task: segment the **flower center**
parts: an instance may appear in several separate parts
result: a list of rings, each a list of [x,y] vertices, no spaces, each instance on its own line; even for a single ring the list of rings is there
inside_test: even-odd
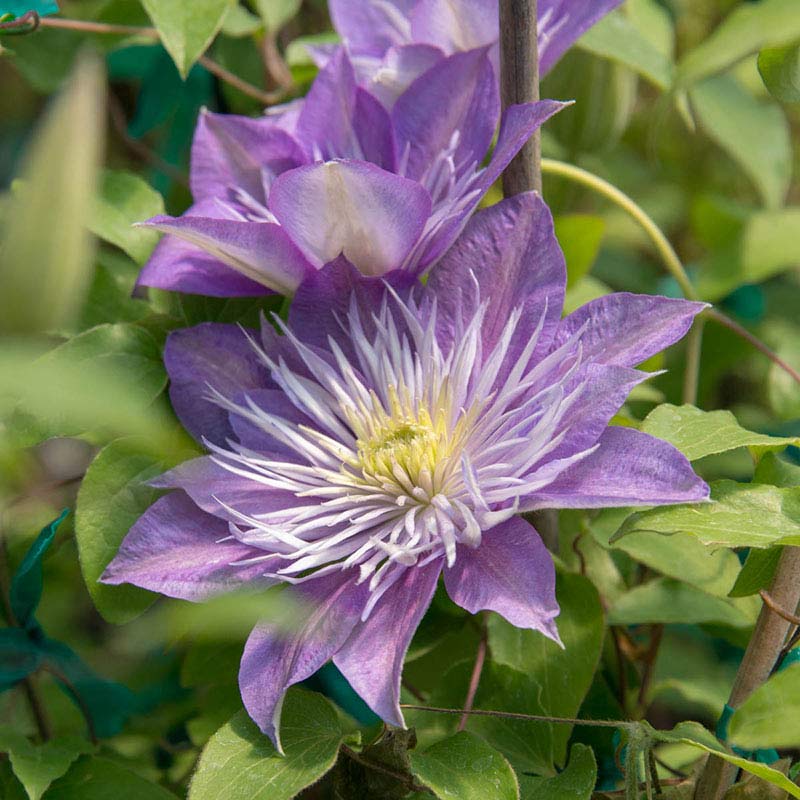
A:
[[[365,441],[358,441],[360,467],[367,473],[379,477],[387,478],[392,481],[396,480],[395,470],[399,466],[415,485],[420,472],[426,469],[431,473],[436,465],[439,439],[428,420],[421,421],[392,419],[387,426],[379,430],[376,435]]]

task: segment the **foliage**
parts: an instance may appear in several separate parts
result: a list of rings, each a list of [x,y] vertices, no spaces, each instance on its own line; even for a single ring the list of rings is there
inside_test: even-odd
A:
[[[800,18],[796,0],[628,0],[586,34],[543,84],[543,95],[579,100],[543,129],[543,155],[572,162],[628,194],[674,244],[698,298],[715,306],[695,330],[702,339],[698,363],[682,343],[642,365],[656,377],[633,392],[615,421],[673,443],[712,486],[712,503],[661,508],[579,509],[534,515],[557,561],[562,647],[490,613],[469,617],[438,592],[408,652],[402,696],[405,712],[412,733],[381,727],[332,666],[287,696],[283,707],[281,756],[242,710],[235,676],[247,631],[260,619],[290,615],[279,594],[231,595],[197,608],[138,589],[97,582],[131,526],[162,493],[149,480],[199,453],[170,406],[162,349],[171,330],[209,321],[255,325],[262,314],[287,312],[281,297],[209,298],[135,287],[137,275],[157,244],[159,234],[133,224],[164,213],[181,214],[191,203],[186,176],[191,140],[199,108],[252,116],[305,94],[318,70],[307,48],[336,41],[324,1],[63,0],[59,3],[0,0],[0,25],[33,9],[43,16],[40,30],[0,28],[0,331],[0,588],[5,626],[0,629],[0,770],[0,798],[46,800],[370,798],[593,799],[622,789],[634,800],[660,780],[664,798],[690,797],[703,759],[711,753],[742,769],[738,796],[766,796],[763,782],[799,798],[800,671],[794,654],[732,714],[726,744],[713,734],[784,549],[800,546],[800,391],[790,369],[800,370],[800,198],[797,179],[800,114]],[[662,247],[604,192],[546,173],[543,194],[553,210],[568,269],[567,309],[614,291],[680,294]],[[486,655],[468,721],[461,714],[479,653]],[[113,27],[105,31],[48,27],[59,11],[62,18]],[[776,353],[782,364],[738,335],[728,317]],[[758,753],[781,747],[788,760],[761,764]],[[500,199],[499,183],[484,202]]]

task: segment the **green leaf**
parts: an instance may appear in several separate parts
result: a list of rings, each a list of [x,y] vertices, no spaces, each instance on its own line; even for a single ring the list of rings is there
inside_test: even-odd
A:
[[[800,224],[800,207],[795,207],[759,212],[750,216],[744,228],[742,244],[742,260],[745,277],[752,282],[761,281],[778,273],[797,266],[800,262],[800,243],[793,232]]]
[[[572,746],[569,762],[564,771],[551,778],[520,776],[521,800],[590,800],[594,791],[597,777],[597,766],[592,748],[582,744],[577,743]]]
[[[712,484],[712,503],[674,506],[636,513],[628,517],[611,541],[616,541],[635,531],[647,531],[664,534],[689,533],[705,544],[713,546],[766,548],[780,544],[800,545],[800,488],[784,489],[763,485],[742,485],[732,481],[722,480]]]
[[[156,27],[166,49],[173,59],[181,75],[185,80],[190,69],[210,45],[220,28],[231,4],[231,0],[195,0],[190,5],[172,0],[142,0],[142,4]]]
[[[567,285],[570,289],[589,272],[596,258],[603,240],[605,229],[605,222],[603,218],[586,214],[570,214],[556,217],[554,222],[556,235],[563,251],[567,266],[568,281]]]
[[[621,12],[617,11],[607,15],[585,33],[578,41],[577,46],[591,53],[607,58],[633,70],[663,90],[672,83],[673,66],[670,60]]]
[[[788,123],[782,109],[773,102],[759,101],[732,76],[723,75],[707,79],[690,89],[690,99],[697,118],[707,135],[731,157],[749,177],[767,207],[778,207],[782,205],[791,181],[791,146]]]
[[[12,687],[39,668],[42,658],[40,651],[24,630],[12,627],[0,629],[0,693]]]
[[[767,384],[770,404],[775,413],[782,419],[795,419],[800,417],[800,393],[796,382],[793,377],[775,363],[770,363]],[[796,369],[800,368],[800,342],[795,336],[781,342],[777,348],[777,355]]]
[[[748,627],[754,623],[758,612],[758,604],[748,613],[733,602],[706,593],[692,586],[667,578],[657,578],[634,588],[616,600],[609,611],[609,623],[615,625],[635,625],[648,623],[687,624],[716,623],[733,627]]]
[[[599,660],[605,630],[604,617],[598,594],[591,582],[580,575],[559,573],[557,577],[557,598],[562,609],[557,622],[564,648],[535,631],[518,629],[497,615],[491,615],[488,623],[490,648],[495,662],[508,665],[529,676],[541,689],[538,699],[542,714],[556,716],[575,717],[589,689]],[[547,733],[538,737],[544,760],[551,766],[565,763],[570,729],[568,725],[546,725]]]
[[[758,57],[758,70],[766,86],[774,98],[782,102],[791,103],[800,103],[800,45],[794,44],[789,46],[762,50]]]
[[[56,519],[44,527],[28,550],[13,577],[10,588],[10,604],[16,621],[22,627],[31,631],[38,628],[34,615],[41,598],[43,586],[42,561],[53,540],[60,525],[68,514],[70,509],[65,509]]]
[[[744,749],[775,748],[795,748],[800,746],[800,665],[793,665],[772,676],[752,694],[745,701],[735,712],[730,722],[729,733],[731,743]]]
[[[121,171],[105,170],[102,175],[101,187],[88,225],[94,234],[125,251],[137,264],[142,265],[147,261],[159,239],[159,234],[153,230],[132,226],[164,212],[164,201],[160,194],[152,188],[139,176]]]
[[[786,45],[800,38],[800,18],[795,0],[763,0],[757,4],[744,3],[737,6],[709,37],[688,53],[678,65],[676,77],[676,85],[683,87],[709,76],[723,71],[744,58],[770,45]]]
[[[3,236],[0,247],[0,331],[17,334],[57,329],[76,318],[88,287],[92,266],[92,241],[86,230],[94,191],[104,127],[102,71],[96,60],[87,56],[79,62],[70,84],[51,106],[27,153],[22,171],[22,183],[4,214]]]
[[[120,624],[127,622],[139,615],[156,599],[154,594],[130,585],[112,586],[99,583],[100,576],[117,551],[130,527],[159,496],[158,490],[148,487],[146,482],[164,471],[168,465],[148,454],[137,452],[134,441],[123,439],[112,442],[100,451],[86,472],[77,497],[75,531],[82,573],[93,602],[103,617],[110,622]]]
[[[412,772],[419,780],[433,791],[437,797],[464,800],[516,800],[520,795],[516,775],[504,757],[480,738],[467,732],[460,732],[433,745],[423,752],[410,753]]]
[[[321,695],[297,689],[290,689],[284,702],[281,719],[281,739],[286,756],[279,755],[265,735],[261,733],[244,711],[237,714],[212,737],[204,749],[189,789],[189,800],[217,800],[224,797],[228,800],[289,800],[304,788],[316,782],[333,767],[343,735],[336,713],[332,705]]]
[[[800,465],[791,463],[777,456],[773,453],[767,453],[757,466],[754,475],[754,482],[786,488],[790,488],[800,486]]]
[[[177,800],[176,796],[162,787],[146,779],[130,769],[106,758],[82,756],[67,773],[52,784],[45,795],[45,800],[119,800]]]
[[[782,552],[782,547],[774,547],[763,550],[754,549],[750,551],[735,583],[729,593],[729,597],[743,597],[757,594],[760,590],[769,588]]]
[[[800,437],[776,437],[751,432],[740,426],[734,414],[725,410],[707,412],[690,405],[675,406],[670,404],[663,404],[651,411],[642,423],[641,431],[671,443],[691,461],[743,447],[750,447],[759,454],[767,450],[782,449],[788,446],[800,444]]]
[[[800,787],[780,772],[765,765],[732,754],[710,733],[697,722],[681,722],[671,731],[657,731],[647,726],[647,730],[653,740],[662,742],[686,744],[696,748],[704,752],[718,756],[728,762],[786,791],[791,797],[800,798]]]
[[[263,20],[267,30],[273,34],[277,32],[297,14],[301,5],[301,0],[255,0],[255,5]]]
[[[52,782],[65,774],[71,765],[79,756],[92,752],[95,747],[86,740],[74,736],[60,737],[38,745],[32,743],[25,737],[12,728],[1,727],[0,732],[0,751],[8,753],[13,771],[26,790],[30,800],[39,800]]]
[[[221,30],[223,34],[236,38],[250,36],[263,28],[262,20],[242,6],[238,4],[231,5],[226,13]]]

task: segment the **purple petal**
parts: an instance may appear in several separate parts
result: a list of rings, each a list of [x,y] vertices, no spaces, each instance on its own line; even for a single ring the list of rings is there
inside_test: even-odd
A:
[[[673,446],[659,439],[629,428],[611,427],[600,437],[598,449],[585,459],[567,469],[550,485],[530,497],[523,505],[525,510],[541,508],[588,508],[672,504],[703,501],[709,499],[708,485],[695,474],[688,460]]]
[[[252,345],[243,331],[238,326],[210,323],[205,323],[189,329],[175,331],[168,336],[163,358],[170,378],[170,398],[174,409],[184,427],[198,440],[205,438],[221,445],[234,434],[226,411],[208,399],[210,385],[230,399],[236,392],[263,388],[268,385],[267,373],[256,357]]]
[[[427,286],[436,296],[441,319],[440,342],[450,341],[471,317],[480,301],[488,304],[483,330],[483,353],[488,356],[515,308],[521,305],[524,311],[510,346],[508,360],[514,362],[544,316],[544,324],[537,353],[548,349],[560,317],[566,283],[566,274],[564,258],[554,234],[552,218],[543,200],[533,192],[509,198],[475,214],[457,241],[433,271]],[[473,291],[476,279],[479,287],[479,296]]]
[[[391,46],[405,43],[410,40],[411,30],[409,16],[417,0],[387,0],[383,2],[354,2],[354,0],[330,0],[329,8],[334,27],[352,50],[380,56]]]
[[[615,293],[590,301],[564,319],[559,327],[554,343],[555,348],[586,324],[587,328],[581,339],[584,357],[601,363],[634,366],[676,342],[687,333],[695,316],[708,305],[703,303],[655,296]]]
[[[448,53],[470,50],[492,44],[497,41],[499,34],[499,14],[497,2],[489,2],[481,0],[419,0],[411,15],[412,40],[436,45]]]
[[[413,82],[397,101],[392,111],[397,138],[398,151],[401,155],[408,151],[408,159],[404,174],[416,180],[423,180],[437,161],[457,141],[453,157],[459,174],[475,169],[482,161],[492,141],[500,108],[497,80],[485,48],[456,54],[443,59]]]
[[[235,187],[243,190],[263,204],[265,200],[265,191],[278,174],[306,163],[307,159],[300,144],[288,133],[277,126],[274,120],[267,117],[254,118],[225,114],[216,114],[203,110],[200,114],[192,146],[191,171],[191,191],[196,199],[210,197],[227,197],[229,189]]]
[[[182,489],[200,509],[222,519],[235,522],[240,520],[226,510],[222,503],[244,514],[252,515],[296,506],[299,502],[295,495],[268,487],[233,473],[213,461],[210,456],[203,456],[185,462],[150,482],[155,488]]]
[[[390,172],[395,172],[397,164],[396,146],[390,114],[377,98],[362,88],[357,88],[355,94],[355,103],[353,127],[361,149],[361,158]]]
[[[405,568],[403,574],[384,594],[366,621],[358,624],[350,637],[332,659],[355,690],[376,714],[389,724],[404,727],[404,720],[399,706],[401,674],[404,658],[412,637],[432,599],[442,565],[441,559],[426,566]]]
[[[202,249],[212,256],[256,283],[279,293],[291,295],[310,268],[309,264],[286,233],[279,225],[268,222],[253,222],[192,215],[175,218],[167,216],[158,216],[142,224],[166,233],[173,234]]]
[[[235,393],[231,399],[240,406],[247,406],[248,401],[260,408],[295,425],[304,425],[313,427],[313,422],[303,413],[296,408],[282,389],[264,389],[250,390]],[[293,462],[297,462],[297,453],[265,431],[250,420],[236,413],[229,413],[229,420],[238,441],[247,448],[264,454],[273,453],[278,459]],[[280,357],[280,351],[273,350],[271,355]]]
[[[266,561],[235,567],[235,562],[264,553],[232,539],[226,522],[202,511],[182,492],[173,492],[160,499],[145,512],[129,531],[118,552],[101,577],[102,582],[113,585],[128,583],[176,598],[197,601],[258,581],[265,585],[273,581],[262,576],[273,569],[277,566]]]
[[[381,61],[368,57],[354,57],[353,61],[359,83],[366,86],[371,94],[378,98],[385,108],[392,109],[398,98],[410,87],[413,82],[445,57],[445,53],[438,47],[425,44],[409,44],[389,48]]]
[[[418,238],[430,213],[431,203],[427,192],[417,183],[387,172],[373,165],[358,161],[335,161],[305,166],[285,173],[275,181],[270,197],[270,207],[284,228],[311,262],[318,268],[342,254],[365,275],[381,275],[400,266],[404,258]]]
[[[540,0],[538,11],[539,26],[538,37],[538,51],[541,73],[545,74],[579,37],[608,13],[621,4],[622,0]]]
[[[351,633],[359,618],[368,597],[367,584],[356,585],[351,571],[347,573],[338,572],[312,580],[290,590],[292,597],[302,604],[303,620],[293,629],[264,623],[255,628],[246,643],[239,673],[239,685],[244,704],[250,716],[280,751],[279,724],[281,707],[286,690],[291,686],[309,677],[331,658]]]
[[[460,546],[454,566],[444,571],[445,586],[452,600],[472,614],[485,610],[495,611],[517,627],[537,630],[560,644],[555,622],[559,609],[555,594],[555,571],[553,560],[533,526],[519,517],[512,518],[483,533],[480,545],[474,549]]]

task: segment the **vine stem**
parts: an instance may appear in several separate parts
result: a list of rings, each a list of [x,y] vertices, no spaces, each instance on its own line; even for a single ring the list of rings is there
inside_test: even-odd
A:
[[[157,29],[152,27],[123,25],[55,17],[40,17],[36,16],[36,24],[32,29],[38,27],[70,30],[74,31],[106,35],[138,36],[156,40],[160,38]],[[265,105],[273,105],[287,94],[287,87],[281,87],[273,92],[267,92],[239,77],[206,55],[202,55],[198,60],[203,67],[220,79],[248,96],[261,102]]]
[[[464,730],[468,721],[469,713],[472,709],[479,684],[486,656],[488,635],[486,626],[485,619],[481,618],[481,633],[475,659],[461,718],[458,724],[457,731],[459,732]]]
[[[728,702],[730,707],[736,710],[770,675],[792,624],[765,604],[761,610],[755,628],[740,666]],[[800,603],[800,547],[786,546],[782,552],[769,595],[774,605],[783,609],[790,608],[795,609]],[[720,800],[734,781],[737,773],[737,767],[713,755],[708,760],[697,784],[695,800]]]

